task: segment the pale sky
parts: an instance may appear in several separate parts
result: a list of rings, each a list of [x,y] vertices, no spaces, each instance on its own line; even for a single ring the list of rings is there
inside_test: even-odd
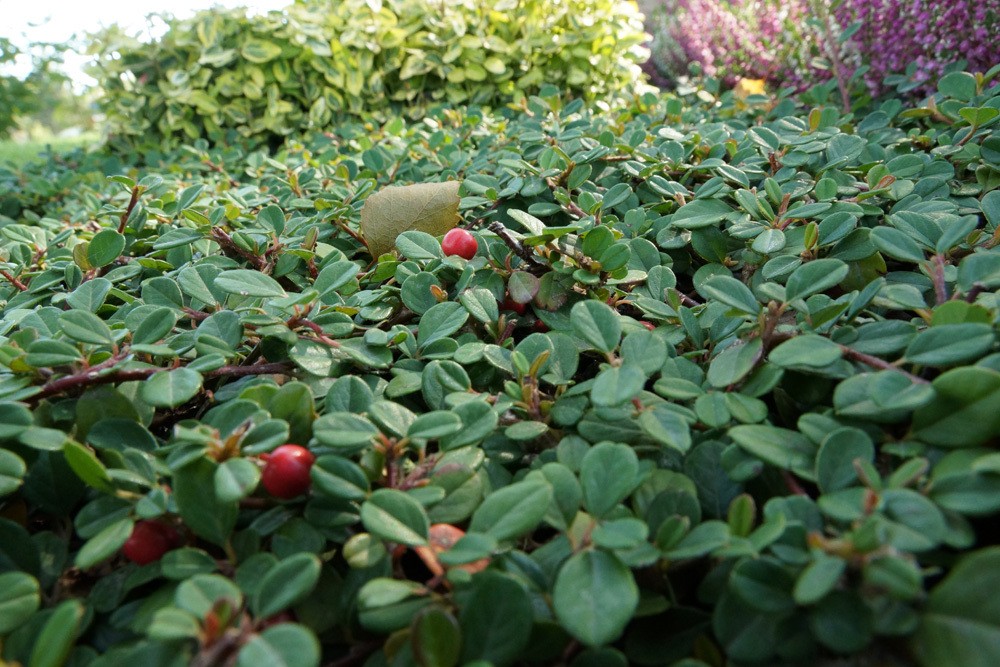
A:
[[[0,36],[9,38],[22,48],[31,42],[67,42],[77,35],[116,23],[125,27],[131,32],[155,35],[162,32],[162,23],[147,20],[149,14],[167,12],[179,17],[189,16],[199,10],[217,6],[230,7],[245,6],[257,13],[288,6],[293,0],[0,0]],[[88,79],[81,71],[87,58],[67,56],[66,71],[82,84]],[[27,59],[12,71],[23,75],[28,64]]]

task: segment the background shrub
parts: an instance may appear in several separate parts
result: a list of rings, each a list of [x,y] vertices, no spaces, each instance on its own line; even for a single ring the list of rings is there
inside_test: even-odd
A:
[[[696,63],[704,73],[732,83],[741,78],[764,79],[775,85],[789,85],[801,89],[834,76],[846,82],[861,64],[865,65],[864,79],[872,93],[881,94],[890,89],[886,82],[923,95],[934,91],[936,78],[948,71],[963,68],[984,72],[999,61],[995,44],[1000,40],[1000,0],[921,0],[901,2],[897,0],[667,0],[649,7],[653,63],[657,69],[673,80],[688,73],[690,64]]]
[[[735,3],[724,0],[667,0],[658,7],[654,7],[650,18],[654,37],[652,44],[653,60],[668,76],[675,79],[688,73],[689,63],[697,63],[705,74],[719,77],[731,83],[740,78],[782,80],[788,76],[794,50],[798,41],[790,34],[804,17],[807,3],[803,0],[739,0]]]
[[[0,76],[0,138],[7,136],[15,126],[17,114],[33,110],[35,103],[26,83],[13,76]],[[8,39],[0,38],[0,65],[4,65],[13,61],[20,52]]]
[[[646,57],[641,17],[633,4],[604,0],[531,0],[482,3],[471,0],[443,3],[426,0],[387,0],[383,2],[307,0],[292,5],[284,12],[249,18],[242,10],[203,12],[186,21],[171,21],[168,33],[150,45],[111,31],[101,41],[98,75],[105,88],[104,108],[115,136],[129,144],[150,142],[169,144],[179,139],[276,136],[311,127],[325,128],[338,113],[384,115],[391,108],[404,109],[407,115],[418,116],[434,103],[497,105],[525,98],[545,82],[588,99],[605,98],[639,81],[638,63]]]
[[[890,83],[911,82],[902,88],[924,94],[934,92],[938,78],[948,71],[964,68],[970,71],[984,72],[1000,62],[1000,0],[843,0],[834,7],[840,24],[846,26],[858,21],[859,27],[851,41],[870,68],[865,79],[874,93],[887,91],[886,77],[906,73],[905,77],[889,78]]]

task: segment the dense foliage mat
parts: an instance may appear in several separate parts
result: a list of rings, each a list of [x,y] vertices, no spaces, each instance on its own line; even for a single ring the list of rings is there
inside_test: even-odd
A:
[[[349,124],[290,143],[274,155],[194,144],[140,170],[116,168],[113,157],[77,155],[21,174],[0,170],[3,272],[0,360],[0,633],[3,659],[33,665],[331,664],[822,665],[853,654],[864,664],[1000,665],[998,512],[1000,508],[1000,354],[997,349],[1000,275],[1000,100],[981,77],[953,73],[926,108],[890,102],[855,117],[828,106],[801,108],[791,99],[647,96],[615,115],[596,115],[545,90],[510,120],[469,109],[442,112],[418,123]],[[443,252],[439,235],[456,223],[473,231],[478,251],[471,260]]]

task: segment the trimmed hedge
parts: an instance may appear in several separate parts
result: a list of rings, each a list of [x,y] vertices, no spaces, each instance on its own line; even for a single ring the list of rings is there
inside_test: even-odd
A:
[[[204,11],[185,21],[170,21],[168,33],[152,43],[142,43],[110,30],[99,42],[98,76],[105,91],[102,103],[114,140],[132,146],[169,146],[203,136],[215,141],[240,139],[263,140],[311,128],[324,128],[348,115],[385,119],[399,111],[416,118],[433,105],[477,104],[495,106],[520,102],[547,83],[590,100],[608,101],[613,95],[642,86],[638,63],[646,58],[641,16],[633,4],[607,0],[525,0],[496,2],[417,0],[307,0],[264,16],[248,16],[242,9]]]

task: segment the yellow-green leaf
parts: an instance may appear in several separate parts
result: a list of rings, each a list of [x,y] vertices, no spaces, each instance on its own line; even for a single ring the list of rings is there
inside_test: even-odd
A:
[[[459,181],[388,187],[367,198],[361,212],[361,232],[369,247],[374,258],[392,250],[397,236],[403,232],[413,230],[422,231],[435,236],[441,235],[456,226],[458,221],[459,191]]]

